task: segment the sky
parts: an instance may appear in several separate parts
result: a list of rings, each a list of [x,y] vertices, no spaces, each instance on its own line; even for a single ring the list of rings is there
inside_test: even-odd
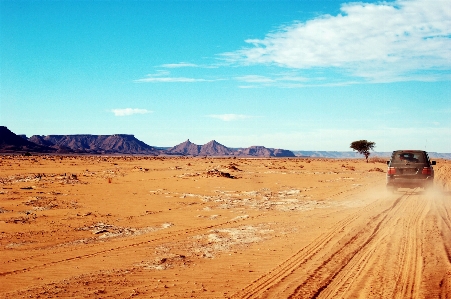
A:
[[[399,149],[419,149],[434,152],[451,152],[451,0],[411,0],[350,2],[333,0],[313,1],[309,0],[127,1],[14,1],[0,0],[0,124],[17,134],[36,135],[75,134],[130,134],[152,146],[171,147],[189,139],[192,143],[203,144],[215,140],[229,147],[248,147],[254,145],[294,150],[350,151],[351,142],[363,139],[376,142],[376,151],[391,151]]]

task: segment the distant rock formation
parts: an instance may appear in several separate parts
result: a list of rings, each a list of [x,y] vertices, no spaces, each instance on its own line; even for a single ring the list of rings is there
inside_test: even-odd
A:
[[[157,155],[161,153],[161,151],[153,147],[148,145],[134,137],[134,135],[121,134],[107,135],[95,135],[84,134],[80,135],[49,135],[45,136],[33,135],[29,140],[39,144],[59,149],[64,149],[73,151],[77,153],[108,154],[132,154]]]
[[[280,149],[267,148],[263,146],[253,146],[246,148],[237,150],[236,155],[241,156],[248,156],[267,157],[295,157],[294,153],[288,150]]]
[[[100,135],[81,134],[73,135],[34,135],[27,140],[26,135],[16,135],[4,126],[0,126],[0,152],[24,152],[49,153],[90,154],[112,154],[155,155],[207,156],[214,157],[236,156],[243,157],[295,157],[294,153],[288,150],[268,148],[261,146],[253,146],[243,149],[235,149],[227,147],[213,140],[203,145],[199,145],[192,143],[189,139],[184,142],[166,150],[150,146],[131,135],[126,134]]]
[[[188,139],[188,140],[177,145],[165,151],[164,153],[170,155],[181,155],[194,156],[198,156],[201,148],[201,146],[193,143]]]
[[[54,147],[55,145],[55,143],[49,140],[48,140],[43,136],[38,135],[34,135],[27,139],[30,141],[35,143],[39,145],[51,147]]]
[[[269,149],[274,151],[273,152],[274,157],[295,157],[295,155],[292,151],[283,149]]]
[[[56,152],[56,149],[45,146],[42,146],[29,141],[18,135],[12,132],[5,126],[0,126],[0,152],[6,153],[23,152],[34,152],[49,153]]]
[[[227,156],[234,155],[235,151],[221,144],[214,140],[211,141],[203,145],[199,145],[192,143],[189,139],[184,142],[173,147],[165,151],[165,154],[172,155],[198,156]]]
[[[169,149],[164,152],[165,154],[172,155],[202,156],[238,156],[261,157],[295,157],[294,153],[288,150],[267,148],[263,146],[252,146],[248,148],[244,149],[232,149],[225,146],[213,140],[203,145],[197,145],[193,143],[188,140]]]
[[[199,155],[206,156],[226,156],[233,155],[235,151],[221,144],[214,140],[212,140],[206,144],[202,145],[200,149]]]

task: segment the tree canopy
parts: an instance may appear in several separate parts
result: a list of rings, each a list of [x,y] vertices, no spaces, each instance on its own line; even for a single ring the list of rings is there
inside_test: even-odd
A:
[[[375,142],[373,142],[365,140],[358,140],[360,141],[355,141],[351,143],[350,148],[351,148],[359,153],[364,155],[366,159],[366,160],[368,164],[368,157],[370,156],[370,152],[369,152],[371,149],[372,151],[375,146]]]

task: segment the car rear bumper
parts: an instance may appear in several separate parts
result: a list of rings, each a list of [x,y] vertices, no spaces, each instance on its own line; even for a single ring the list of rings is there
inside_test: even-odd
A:
[[[414,179],[390,177],[387,177],[386,183],[387,187],[391,187],[389,186],[396,187],[424,187],[431,186],[433,183],[434,178],[430,177]]]

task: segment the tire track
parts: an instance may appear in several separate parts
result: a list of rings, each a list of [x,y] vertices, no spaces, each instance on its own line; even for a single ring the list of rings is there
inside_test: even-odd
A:
[[[440,228],[440,232],[439,239],[442,241],[438,244],[431,242],[431,243],[437,246],[441,246],[443,254],[446,258],[446,262],[441,262],[441,267],[447,267],[448,270],[444,273],[440,273],[437,280],[439,279],[439,290],[436,295],[437,298],[451,298],[451,218],[450,214],[451,210],[451,201],[449,195],[450,193],[442,192],[443,195],[440,199],[437,193],[434,203],[437,210],[436,220],[435,225]],[[432,271],[436,272],[435,266]],[[445,197],[448,193],[448,198]]]
[[[341,243],[340,239],[346,235],[345,230],[361,217],[361,215],[376,209],[380,202],[375,201],[365,207],[360,209],[337,223],[326,233],[320,236],[311,243],[297,252],[270,272],[264,275],[242,290],[231,297],[234,298],[262,298],[267,297],[265,293],[275,287],[286,284],[287,277],[294,274],[298,270],[302,268],[308,269],[312,261],[313,257],[321,255],[324,251],[332,248],[335,243]],[[357,237],[354,235],[340,248],[346,248],[346,246],[356,241]],[[402,196],[395,200],[392,206],[385,211],[390,210],[400,202]],[[380,218],[377,214],[373,219]],[[328,263],[332,260],[329,256]],[[316,270],[312,275],[319,272]],[[320,270],[321,267],[315,267]],[[320,285],[317,290],[321,288]]]
[[[400,271],[396,285],[393,298],[417,298],[421,282],[422,266],[422,234],[424,219],[428,211],[426,208],[427,202],[421,199],[417,200],[416,199],[411,203],[413,210],[410,217],[407,218],[402,226],[403,230],[402,242],[398,254],[400,267]]]
[[[381,264],[377,265],[372,257],[377,252],[382,252],[379,256],[389,262],[390,256],[394,256],[399,260],[394,264],[400,269],[395,284],[373,280],[369,285],[380,289],[380,297],[387,298],[415,298],[421,281],[421,246],[422,221],[428,212],[425,201],[418,201],[410,198],[413,193],[409,192],[402,197],[402,201],[399,205],[395,205],[389,210],[385,211],[385,215],[374,229],[374,233],[370,235],[361,247],[354,243],[356,254],[340,268],[324,285],[323,289],[319,290],[312,298],[330,298],[358,296],[363,295],[367,298],[375,295],[370,292],[365,294],[361,287],[366,284],[360,280],[365,279],[359,275],[367,268],[373,269],[379,266],[379,275],[389,275],[388,266]],[[400,250],[392,251],[378,248],[382,241]],[[401,228],[400,246],[396,246],[398,242],[397,229]],[[342,279],[348,276],[346,283],[350,286],[344,290]],[[307,296],[300,296],[299,292],[291,298],[310,298]],[[332,256],[340,256],[340,251]],[[351,285],[359,285],[351,289]],[[358,235],[363,235],[361,230]]]
[[[414,208],[409,208],[409,200],[413,193],[409,192],[398,197],[388,209],[377,212],[377,205],[373,203],[351,215],[339,222],[327,233],[323,235],[304,248],[297,252],[287,260],[236,294],[231,298],[269,298],[274,297],[297,298],[336,298],[354,292],[359,289],[360,283],[366,277],[361,273],[366,273],[376,262],[373,257],[381,240],[390,240],[392,233],[392,227],[398,227],[401,222],[403,227],[415,227],[415,230],[404,229],[402,233],[403,239],[403,249],[397,257],[401,259],[401,269],[397,276],[397,281],[405,288],[400,290],[401,294],[414,295],[419,286],[421,277],[417,275],[412,277],[411,271],[419,272],[417,263],[422,250],[418,251],[417,236],[421,234],[421,221],[425,216],[427,211],[425,202],[416,203]],[[401,219],[405,209],[413,209],[405,224]],[[352,231],[346,235],[338,233],[347,227],[352,227]],[[365,221],[364,215],[375,215]],[[387,289],[387,295],[397,293]],[[411,259],[403,258],[405,252]]]
[[[429,209],[425,201],[418,201],[411,197],[412,193],[406,195],[401,204],[389,212],[380,225],[380,230],[371,241],[358,251],[354,258],[338,272],[335,279],[328,284],[326,289],[317,297],[326,298],[341,298],[354,297],[375,298],[416,298],[421,281],[421,244],[424,227],[423,222]],[[412,205],[412,211],[407,218],[404,217],[407,205]],[[390,274],[390,264],[396,265],[395,269],[399,268],[396,274]],[[401,237],[396,233],[401,227]],[[390,250],[393,248],[401,248],[396,251]]]
[[[447,229],[442,234],[443,243],[445,244],[445,249],[449,263],[451,263],[451,246],[449,247],[448,247],[451,242],[450,243],[451,237],[451,214],[450,216],[451,208],[451,202],[442,199],[442,203],[443,205],[438,206],[438,214],[443,224]]]

